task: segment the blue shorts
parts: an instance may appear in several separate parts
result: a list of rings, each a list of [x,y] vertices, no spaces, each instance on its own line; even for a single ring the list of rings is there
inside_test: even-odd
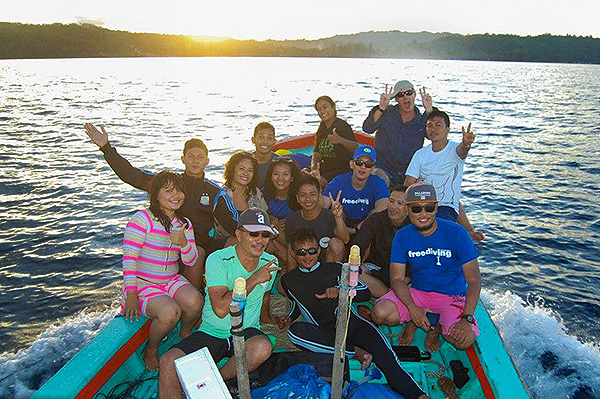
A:
[[[454,208],[447,206],[438,206],[436,217],[454,222],[456,222],[458,217],[458,215]]]

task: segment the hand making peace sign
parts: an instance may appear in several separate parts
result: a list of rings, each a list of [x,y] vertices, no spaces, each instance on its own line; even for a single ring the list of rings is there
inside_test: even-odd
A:
[[[426,88],[422,87],[419,91],[420,95],[421,95],[422,103],[427,113],[430,113],[433,109],[431,96],[426,92]]]
[[[462,142],[466,147],[470,147],[472,143],[473,143],[475,139],[475,135],[471,130],[471,124],[470,122],[466,130],[464,126],[462,128],[463,139]]]
[[[334,217],[337,218],[343,217],[343,208],[341,204],[340,199],[342,193],[341,190],[339,190],[336,199],[334,200],[331,194],[332,193],[329,193],[329,197],[331,202],[331,210],[333,214]]]

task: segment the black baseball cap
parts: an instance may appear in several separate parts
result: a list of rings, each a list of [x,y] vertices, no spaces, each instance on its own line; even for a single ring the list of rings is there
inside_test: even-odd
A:
[[[270,220],[267,213],[258,208],[249,208],[242,213],[239,217],[237,224],[237,228],[246,230],[252,232],[267,231],[275,235],[280,233],[270,225]]]

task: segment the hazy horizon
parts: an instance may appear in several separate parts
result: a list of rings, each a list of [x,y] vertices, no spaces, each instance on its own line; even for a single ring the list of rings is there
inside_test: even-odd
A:
[[[233,0],[225,5],[212,3],[204,4],[190,0],[153,1],[131,0],[124,2],[116,0],[95,1],[63,0],[44,2],[33,0],[23,0],[3,5],[3,21],[34,24],[69,23],[90,23],[113,30],[248,40],[314,40],[334,36],[374,31],[379,32],[391,31],[472,34],[511,34],[521,36],[535,36],[544,34],[600,37],[600,26],[595,19],[600,13],[600,2],[577,0],[566,2],[558,0],[541,0],[535,3],[509,0],[500,3],[492,0],[466,0],[458,3],[448,0],[432,0],[425,2],[402,0],[372,0],[367,3],[360,0],[331,0],[327,2],[308,0],[301,3],[283,4],[273,0],[257,0],[251,3]]]

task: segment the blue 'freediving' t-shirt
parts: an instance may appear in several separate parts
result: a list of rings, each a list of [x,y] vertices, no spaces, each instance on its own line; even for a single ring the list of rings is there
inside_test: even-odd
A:
[[[347,219],[348,225],[353,226],[364,220],[375,207],[375,202],[380,199],[389,197],[389,192],[386,184],[383,179],[375,175],[370,175],[363,189],[357,191],[352,184],[352,172],[348,172],[337,176],[329,182],[324,191],[323,195],[328,196],[330,192],[334,200],[339,192],[342,191],[340,201],[343,207],[345,215]]]
[[[410,264],[412,281],[412,288],[423,291],[441,293],[449,295],[466,295],[467,284],[463,272],[462,266],[478,257],[477,251],[468,233],[463,227],[456,223],[442,219],[436,217],[437,227],[435,232],[429,236],[424,236],[411,224],[405,227],[397,232],[392,243],[391,258],[391,263]]]

